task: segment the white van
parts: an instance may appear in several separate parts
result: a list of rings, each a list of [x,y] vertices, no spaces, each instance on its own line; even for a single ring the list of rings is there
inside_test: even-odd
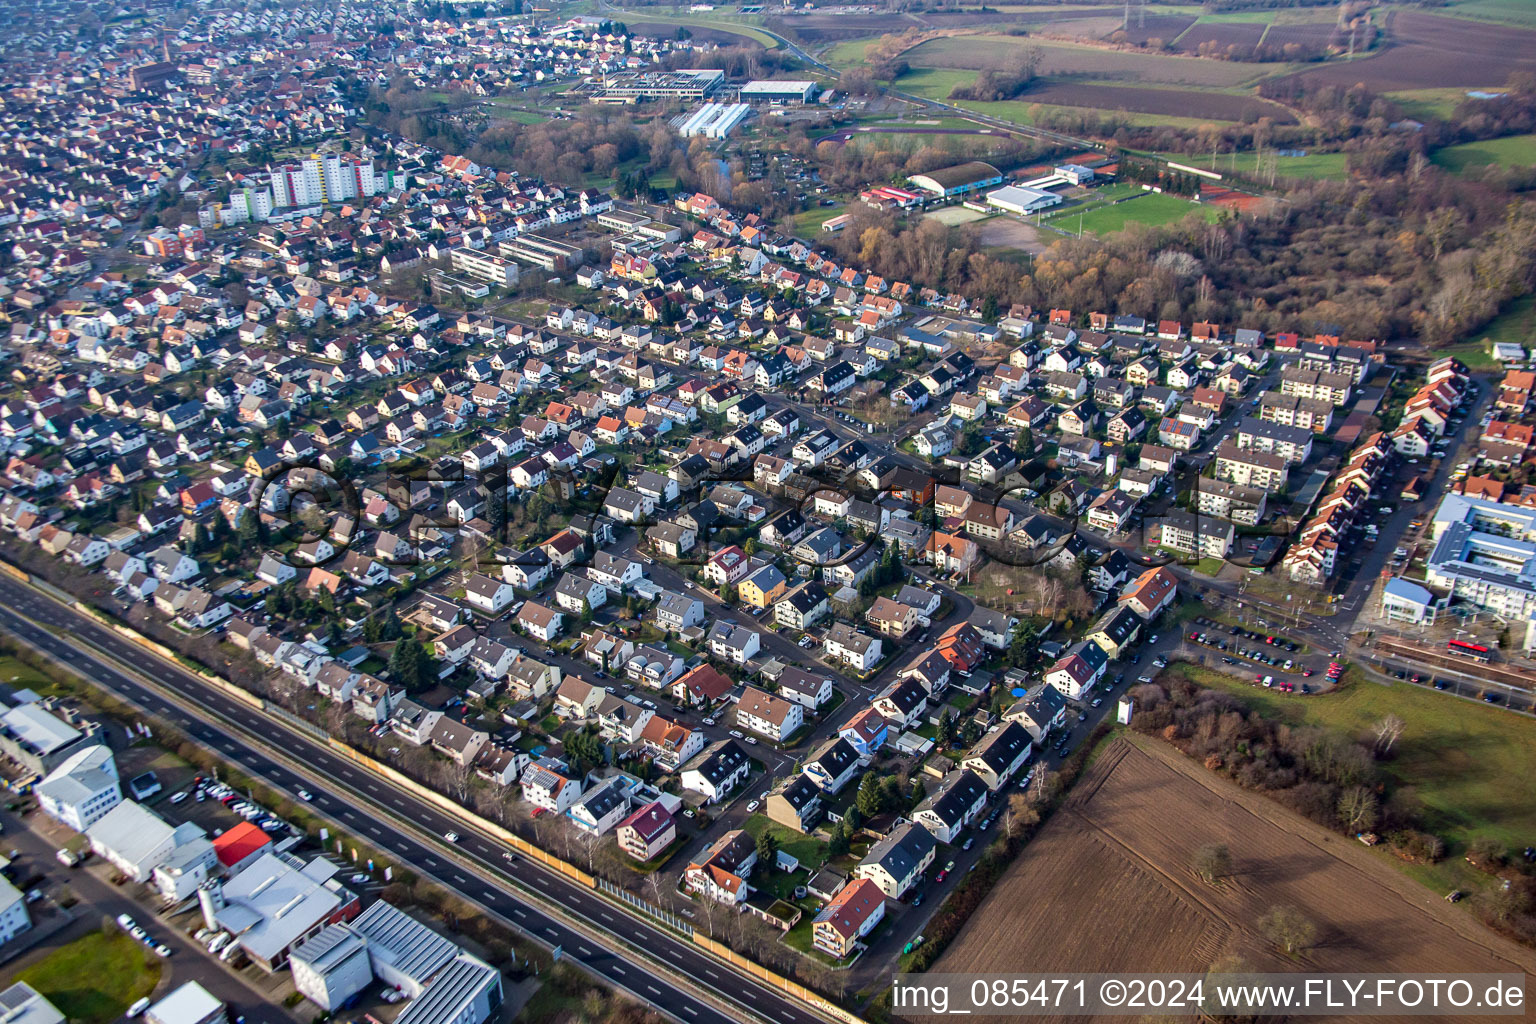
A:
[[[127,1010],[125,1015],[129,1018],[136,1018],[146,1010],[150,1005],[151,1001],[148,997],[144,997],[135,1002]]]

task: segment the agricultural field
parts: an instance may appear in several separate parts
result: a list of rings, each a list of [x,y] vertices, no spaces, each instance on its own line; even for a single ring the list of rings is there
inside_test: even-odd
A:
[[[1536,31],[1496,24],[1470,21],[1408,9],[1394,9],[1386,14],[1386,38],[1372,55],[1345,61],[1334,61],[1296,74],[1308,80],[1347,88],[1361,82],[1372,91],[1384,93],[1431,88],[1500,89],[1514,71],[1536,72]]]
[[[935,99],[947,99],[953,87],[971,83],[975,71],[1014,67],[1027,47],[1037,47],[1042,51],[1041,78],[1012,103],[1095,109],[1119,114],[1136,124],[1194,124],[1268,116],[1277,123],[1294,123],[1296,117],[1284,106],[1253,96],[1250,84],[1275,72],[1276,66],[1120,51],[1019,37],[984,35],[942,37],[924,42],[903,55],[913,69],[896,84],[899,88]],[[833,49],[844,59],[861,52],[862,44],[842,44]],[[985,111],[1019,121],[1022,112]],[[984,110],[966,101],[968,109]]]
[[[1232,784],[1148,737],[1120,738],[1104,750],[1079,781],[1063,806],[1018,858],[933,969],[936,973],[1010,972],[1025,964],[1032,970],[1115,971],[1130,963],[1147,972],[1202,971],[1221,958],[1238,956],[1254,971],[1296,970],[1296,960],[1280,955],[1255,925],[1274,906],[1294,906],[1316,925],[1316,941],[1301,954],[1309,971],[1531,971],[1536,954],[1481,927],[1466,911],[1431,898],[1376,854]],[[1196,850],[1209,843],[1225,844],[1232,854],[1234,873],[1213,886],[1200,880],[1192,866]]]
[[[1536,7],[1527,0],[1453,0],[1443,9],[1442,13],[1460,18],[1499,23],[1536,29]]]
[[[1123,201],[1080,211],[1075,209],[1066,211],[1046,220],[1053,226],[1065,231],[1103,236],[1123,229],[1134,222],[1152,227],[1174,223],[1193,213],[1213,222],[1220,218],[1221,210],[1167,194],[1145,193]]]
[[[1426,810],[1426,826],[1449,843],[1453,855],[1439,866],[1446,871],[1462,870],[1456,854],[1474,838],[1488,836],[1510,846],[1524,847],[1536,833],[1536,794],[1508,787],[1508,780],[1536,776],[1536,725],[1507,711],[1453,698],[1419,686],[1356,681],[1327,696],[1303,700],[1250,686],[1232,676],[1185,666],[1178,669],[1203,686],[1227,690],[1257,710],[1264,718],[1329,729],[1354,739],[1389,712],[1399,715],[1407,725],[1393,756],[1383,767],[1402,786],[1412,788]]]
[[[1105,49],[1058,42],[1041,42],[1029,37],[974,35],[946,37],[925,42],[903,54],[912,66],[977,70],[984,68],[1006,69],[1015,65],[1020,54],[1037,46],[1043,54],[1038,71],[1045,78],[1067,74],[1090,80],[1222,88],[1243,87],[1268,74],[1269,66]]]
[[[1454,173],[1458,173],[1489,165],[1497,165],[1503,167],[1536,165],[1536,134],[1525,134],[1485,140],[1448,147],[1436,151],[1432,156],[1433,163]]]
[[[714,42],[724,46],[758,46],[769,49],[779,48],[778,41],[766,33],[752,26],[752,22],[761,20],[751,16],[743,15],[727,18],[685,14],[649,15],[627,10],[623,12],[624,23],[640,35],[654,38],[674,36],[679,27],[686,28],[694,40],[701,42]]]

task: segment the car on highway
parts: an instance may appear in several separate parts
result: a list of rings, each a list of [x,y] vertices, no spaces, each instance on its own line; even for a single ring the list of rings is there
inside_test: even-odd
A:
[[[313,795],[306,790],[301,788],[296,791],[296,795],[302,800],[306,802],[311,802],[313,799]]]
[[[449,831],[443,833],[443,838],[450,843],[457,843],[459,840],[459,835],[454,831]]]

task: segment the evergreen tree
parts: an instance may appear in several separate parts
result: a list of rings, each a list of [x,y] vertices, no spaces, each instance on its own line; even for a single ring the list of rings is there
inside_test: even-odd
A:
[[[872,817],[880,813],[883,808],[884,798],[880,778],[873,770],[863,775],[855,802],[855,807],[865,818]]]

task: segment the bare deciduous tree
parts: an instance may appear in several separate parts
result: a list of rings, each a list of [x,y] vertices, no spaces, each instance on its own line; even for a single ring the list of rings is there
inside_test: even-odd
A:
[[[1304,950],[1315,941],[1317,930],[1315,924],[1294,906],[1274,906],[1259,920],[1258,925],[1263,934],[1285,952],[1291,955]]]
[[[1341,822],[1351,829],[1368,829],[1375,825],[1379,817],[1379,800],[1373,792],[1362,786],[1355,786],[1345,790],[1340,796],[1337,809]]]
[[[1376,723],[1372,730],[1376,740],[1376,749],[1379,754],[1388,754],[1395,742],[1399,739],[1406,727],[1403,719],[1394,713],[1389,713]]]
[[[1215,884],[1218,880],[1232,873],[1233,864],[1231,855],[1227,846],[1223,844],[1205,844],[1195,851],[1193,862],[1193,868],[1207,884]]]

